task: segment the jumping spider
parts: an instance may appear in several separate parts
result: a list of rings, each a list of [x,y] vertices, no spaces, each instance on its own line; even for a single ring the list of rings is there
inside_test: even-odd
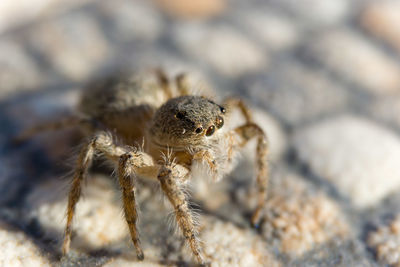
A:
[[[79,105],[80,114],[57,121],[39,125],[25,132],[20,138],[25,139],[41,130],[54,130],[74,126],[82,127],[91,138],[80,151],[68,197],[67,220],[62,250],[64,254],[69,252],[74,211],[81,193],[81,185],[96,154],[100,154],[116,165],[118,179],[122,191],[124,212],[138,259],[143,260],[144,256],[138,236],[137,221],[137,207],[135,198],[136,178],[143,177],[158,180],[164,193],[174,208],[177,223],[198,262],[204,264],[205,260],[198,240],[196,226],[183,188],[193,174],[194,165],[205,167],[215,182],[232,170],[234,154],[252,138],[257,138],[257,173],[258,199],[257,206],[251,220],[253,226],[258,224],[266,201],[268,180],[267,149],[267,139],[262,129],[252,121],[251,113],[240,99],[228,98],[221,106],[206,97],[189,94],[191,89],[184,74],[178,75],[172,84],[162,70],[156,70],[147,75],[116,75],[92,85],[84,92]],[[233,108],[238,108],[246,120],[245,124],[233,129],[225,129],[224,122]],[[136,144],[144,142],[142,148]]]

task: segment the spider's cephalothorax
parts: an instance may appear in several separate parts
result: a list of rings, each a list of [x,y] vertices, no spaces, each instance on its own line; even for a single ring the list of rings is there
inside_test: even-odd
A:
[[[205,166],[208,170],[204,175],[211,175],[217,180],[227,174],[232,168],[232,159],[234,154],[251,139],[257,139],[257,206],[252,218],[252,223],[257,226],[266,201],[268,180],[267,149],[268,151],[266,136],[260,127],[252,121],[251,113],[241,100],[232,98],[226,100],[220,105],[205,97],[193,95],[184,74],[178,75],[175,79],[175,83],[171,84],[164,73],[160,70],[143,75],[119,75],[90,86],[84,93],[79,104],[80,114],[72,116],[60,121],[46,123],[30,129],[21,135],[19,139],[25,139],[40,131],[52,129],[53,130],[74,125],[80,126],[91,138],[80,151],[68,197],[67,216],[63,253],[68,253],[70,245],[73,218],[76,204],[80,197],[80,188],[95,155],[100,154],[110,161],[115,163],[116,171],[122,192],[124,213],[139,260],[144,258],[139,239],[137,227],[137,212],[135,194],[135,182],[138,177],[154,179],[159,182],[162,190],[174,208],[177,222],[198,263],[206,263],[197,235],[197,231],[184,189],[185,184],[191,179],[194,163]],[[245,124],[231,129],[225,122],[229,122],[229,110],[238,108],[246,120]],[[132,149],[135,145],[144,143],[143,149]]]
[[[178,97],[171,99],[159,108],[155,114],[149,132],[153,142],[161,146],[175,148],[184,148],[188,146],[205,146],[209,143],[207,138],[212,138],[224,124],[224,117],[226,112],[225,108],[204,97],[187,95]]]

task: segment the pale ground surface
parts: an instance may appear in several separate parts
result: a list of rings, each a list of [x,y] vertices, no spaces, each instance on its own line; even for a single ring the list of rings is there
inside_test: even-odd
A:
[[[400,115],[400,1],[302,0],[278,0],[263,1],[215,0],[200,1],[177,0],[58,1],[52,0],[16,1],[2,0],[0,7],[0,266],[195,266],[172,219],[171,212],[156,183],[140,182],[138,188],[141,238],[146,259],[143,263],[137,261],[123,218],[118,187],[107,168],[93,168],[84,190],[84,196],[77,209],[71,255],[61,259],[61,247],[69,173],[80,140],[74,130],[44,134],[20,146],[12,146],[8,140],[22,129],[47,119],[58,118],[72,111],[86,81],[121,68],[143,69],[161,66],[172,76],[184,70],[193,73],[195,91],[207,86],[215,89],[219,100],[226,96],[241,96],[255,111],[256,121],[269,133],[271,174],[270,192],[264,219],[258,230],[250,228],[249,219],[254,203],[252,181],[254,166],[254,142],[244,150],[238,167],[222,182],[214,184],[200,176],[192,182],[191,202],[199,214],[200,233],[207,259],[215,266],[400,266]],[[235,124],[241,124],[238,115],[234,115]]]

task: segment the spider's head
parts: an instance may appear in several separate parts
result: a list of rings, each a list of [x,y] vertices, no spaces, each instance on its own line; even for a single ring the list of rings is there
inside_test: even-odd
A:
[[[204,97],[196,96],[183,96],[171,99],[158,109],[154,116],[149,132],[154,143],[163,146],[167,146],[173,148],[182,148],[192,146],[206,145],[209,141],[217,135],[219,129],[223,128],[224,122],[225,108]]]

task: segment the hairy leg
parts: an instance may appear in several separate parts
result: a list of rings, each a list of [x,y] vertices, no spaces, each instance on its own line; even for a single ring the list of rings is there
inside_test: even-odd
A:
[[[136,224],[138,216],[137,211],[135,196],[135,185],[132,176],[134,176],[134,171],[133,166],[135,166],[135,159],[131,153],[126,153],[120,157],[118,171],[118,176],[120,185],[123,195],[123,204],[125,217],[128,225],[133,243],[136,249],[138,259],[143,261],[144,255],[140,243],[139,236]]]
[[[187,78],[187,74],[185,73],[179,73],[175,78],[176,85],[179,92],[179,95],[183,96],[184,95],[190,95],[191,93]]]
[[[162,166],[158,175],[158,179],[161,185],[163,191],[167,197],[174,208],[177,222],[181,230],[193,253],[197,260],[201,264],[205,264],[204,259],[201,250],[199,240],[197,236],[197,232],[196,227],[193,216],[189,208],[188,203],[180,182],[182,174],[176,167],[180,165],[174,165],[168,162],[163,166]]]
[[[113,142],[111,136],[105,133],[99,133],[85,146],[81,150],[77,162],[77,166],[74,173],[73,179],[69,193],[68,197],[67,214],[67,221],[65,230],[65,234],[62,251],[66,255],[69,251],[71,238],[72,226],[72,222],[75,211],[75,207],[79,199],[81,192],[81,182],[85,179],[88,170],[92,162],[94,156],[96,152],[102,152],[107,156],[113,159],[118,159],[120,155],[124,154],[126,152],[124,148],[116,146]]]
[[[87,124],[91,124],[89,119],[81,118],[75,116],[71,116],[59,120],[53,121],[48,121],[34,126],[25,130],[20,134],[13,139],[13,142],[18,144],[19,143],[23,142],[31,138],[35,135],[42,132],[49,131],[54,131],[63,129],[76,126]]]
[[[233,147],[237,146],[241,147],[245,145],[247,142],[253,138],[257,139],[256,157],[257,169],[257,185],[258,189],[257,196],[257,206],[255,211],[251,219],[252,224],[257,227],[261,217],[263,209],[264,209],[267,197],[267,191],[269,179],[268,156],[268,143],[267,138],[265,134],[261,128],[256,124],[252,123],[248,123],[233,130],[230,136],[236,136],[235,141],[236,144],[233,144]]]
[[[226,107],[227,107],[228,111],[234,109],[232,108],[237,108],[240,110],[246,121],[246,123],[250,123],[253,122],[253,118],[250,110],[247,106],[244,101],[238,98],[231,97],[226,99],[223,102],[223,106]]]
[[[170,82],[167,75],[166,74],[162,69],[158,68],[155,71],[158,81],[160,85],[164,91],[167,97],[167,99],[169,99],[173,97],[173,93],[171,88],[170,86]]]

